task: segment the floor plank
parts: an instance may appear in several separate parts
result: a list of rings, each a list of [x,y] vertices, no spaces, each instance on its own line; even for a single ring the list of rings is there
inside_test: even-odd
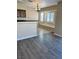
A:
[[[46,34],[42,34],[42,36],[40,35],[36,37],[31,38],[18,41],[17,44],[17,59],[62,59],[62,38],[57,36],[55,36],[51,33],[44,33]]]

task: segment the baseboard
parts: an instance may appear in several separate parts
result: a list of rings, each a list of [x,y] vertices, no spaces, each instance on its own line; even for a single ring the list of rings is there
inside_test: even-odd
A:
[[[62,37],[62,36],[56,33],[53,34],[58,36],[61,37]]]
[[[38,35],[34,35],[30,36],[20,38],[17,38],[18,42],[20,40],[22,40],[30,38],[37,36]]]

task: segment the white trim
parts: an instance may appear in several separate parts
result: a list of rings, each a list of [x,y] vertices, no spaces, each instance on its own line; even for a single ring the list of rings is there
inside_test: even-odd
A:
[[[61,37],[62,37],[62,36],[56,33],[53,34],[58,36]]]

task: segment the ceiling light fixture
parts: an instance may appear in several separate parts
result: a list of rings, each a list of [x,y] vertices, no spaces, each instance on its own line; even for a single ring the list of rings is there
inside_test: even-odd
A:
[[[37,2],[37,12],[41,11],[40,10],[39,4]]]

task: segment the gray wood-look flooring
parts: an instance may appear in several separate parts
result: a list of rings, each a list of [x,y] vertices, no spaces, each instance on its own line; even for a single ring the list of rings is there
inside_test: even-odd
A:
[[[43,34],[42,37],[40,35],[36,37],[31,38],[18,41],[17,42],[17,59],[62,59],[62,38],[57,36],[54,36],[53,33],[45,33],[47,34]]]

